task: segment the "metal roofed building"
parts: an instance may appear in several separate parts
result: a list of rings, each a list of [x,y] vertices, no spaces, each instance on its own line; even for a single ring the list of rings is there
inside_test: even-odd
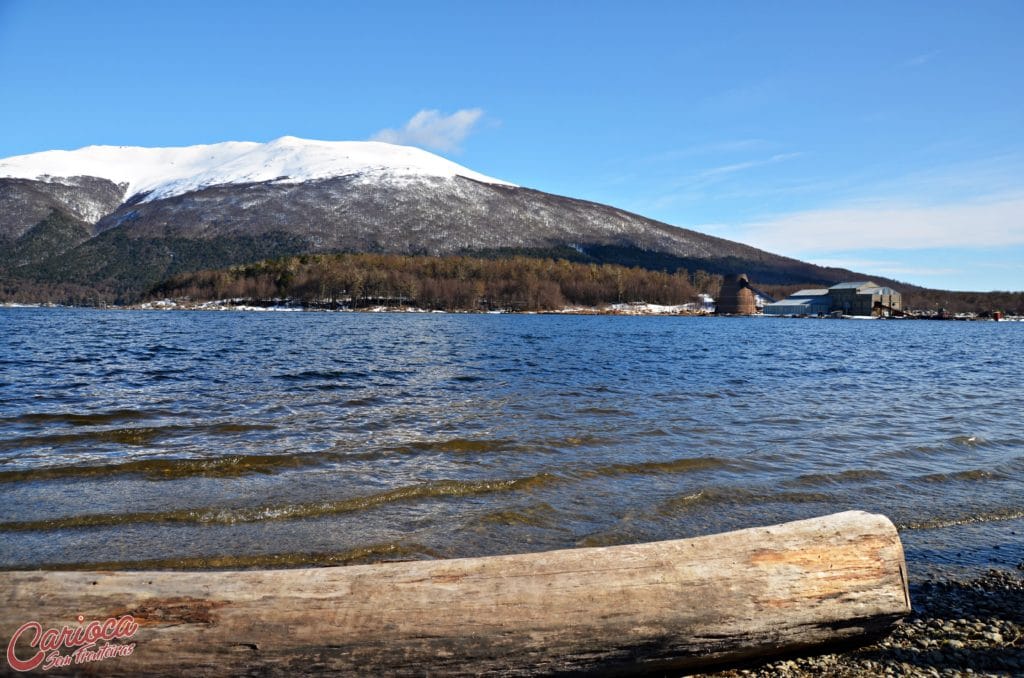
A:
[[[802,290],[781,301],[764,306],[764,313],[774,315],[822,315],[834,312],[859,316],[886,315],[902,311],[902,301],[900,293],[888,287],[882,287],[870,281],[840,283],[825,289],[814,289]]]
[[[830,312],[831,302],[828,294],[829,290],[825,288],[809,289],[801,290],[780,301],[763,305],[764,314],[783,315],[822,315]]]
[[[841,311],[844,315],[866,316],[889,313],[902,310],[902,303],[901,294],[890,288],[880,286],[870,280],[861,282],[848,282],[840,283],[829,288],[829,297],[832,303],[831,311]]]

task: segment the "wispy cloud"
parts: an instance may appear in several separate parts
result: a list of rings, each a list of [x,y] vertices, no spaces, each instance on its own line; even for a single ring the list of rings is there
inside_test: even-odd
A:
[[[733,191],[737,202],[760,201],[747,215],[726,219],[707,210],[702,223],[690,228],[818,264],[842,268],[948,289],[1024,289],[1024,190],[1020,181],[1024,173],[1024,157],[1011,151],[1003,154],[924,169],[885,178],[866,173],[804,186],[799,175],[791,180],[751,182],[746,174],[737,174],[728,182],[715,183],[715,198],[727,199]],[[803,209],[800,203],[810,200],[816,203]]]
[[[750,138],[746,139],[737,139],[699,144],[666,150],[640,158],[639,162],[649,165],[667,163],[698,156],[727,154],[744,152],[763,151],[777,145],[762,139]]]
[[[843,268],[856,271],[867,271],[885,275],[890,277],[913,276],[918,277],[947,275],[961,273],[962,269],[951,267],[936,267],[918,266],[899,260],[879,260],[859,258],[826,258],[814,257],[812,263],[826,267]]]
[[[754,82],[746,83],[715,92],[700,99],[696,106],[704,109],[724,112],[733,111],[747,111],[758,106],[777,94],[778,87],[775,81],[770,79],[764,79]]]
[[[727,197],[747,197],[767,195],[777,196],[780,192],[791,188],[781,188],[774,178],[770,186],[750,181],[748,177],[737,176],[745,172],[785,162],[806,155],[802,152],[775,153],[770,156],[717,165],[695,170],[683,175],[677,175],[666,181],[645,201],[633,208],[643,212],[650,210],[661,210],[683,203],[705,203]]]
[[[1017,192],[994,195],[958,202],[921,206],[887,202],[862,203],[844,207],[803,211],[738,225],[730,229],[731,236],[755,246],[795,256],[807,256],[815,253],[860,250],[870,246],[880,249],[913,249],[955,247],[973,248],[1024,245],[1024,193]]]
[[[370,140],[398,144],[417,146],[445,152],[457,152],[463,142],[483,116],[483,110],[479,108],[459,110],[449,115],[443,115],[437,110],[422,110],[417,113],[400,129],[383,129],[372,136]]]
[[[777,145],[764,139],[754,138],[749,138],[745,139],[737,139],[711,143],[693,148],[695,152],[706,153],[718,153],[741,152],[761,150],[771,146]]]
[[[900,65],[901,68],[916,68],[924,65],[933,60],[938,54],[939,54],[938,50],[916,55],[904,61]]]
[[[775,154],[768,158],[746,161],[718,166],[700,171],[696,176],[703,179],[718,177],[755,168],[774,164],[798,157],[803,154],[797,152]]]

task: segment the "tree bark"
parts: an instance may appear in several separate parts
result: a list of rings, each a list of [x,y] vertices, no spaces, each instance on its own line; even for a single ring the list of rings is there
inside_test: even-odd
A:
[[[530,675],[566,672],[626,673],[673,670],[687,671],[850,642],[865,642],[888,632],[910,609],[903,552],[895,527],[885,516],[848,512],[814,519],[683,540],[490,557],[338,567],[252,571],[0,572],[0,635],[4,648],[22,623],[37,620],[42,628],[81,627],[92,621],[131,615],[139,626],[132,638],[110,641],[115,644],[136,643],[133,653],[71,668],[108,675],[445,675]],[[13,651],[17,661],[29,660],[39,649],[28,646],[34,633],[25,631]]]

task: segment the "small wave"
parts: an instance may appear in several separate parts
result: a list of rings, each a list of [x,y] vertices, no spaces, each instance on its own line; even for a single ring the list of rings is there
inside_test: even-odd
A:
[[[543,502],[532,506],[515,510],[511,509],[494,511],[483,514],[475,520],[479,523],[485,525],[514,526],[543,527],[552,527],[552,520],[556,513],[555,509],[548,504]]]
[[[586,548],[615,546],[629,543],[634,540],[630,536],[614,531],[609,532],[603,532],[587,535],[577,540],[576,547],[581,548]]]
[[[113,443],[127,445],[145,445],[171,431],[181,427],[129,427],[124,428],[97,430],[72,433],[61,433],[45,435],[27,436],[11,438],[0,442],[0,451],[16,450],[33,447],[49,447],[75,444],[80,443]]]
[[[577,414],[588,414],[605,416],[610,415],[632,415],[633,413],[627,410],[617,408],[601,407],[586,407],[575,410]]]
[[[678,495],[667,500],[658,507],[658,513],[669,516],[688,511],[695,507],[711,505],[744,505],[764,503],[789,503],[794,504],[817,503],[832,503],[833,497],[827,493],[813,492],[776,492],[753,490],[744,488],[721,486],[701,488],[697,491]]]
[[[937,473],[925,475],[918,478],[918,480],[928,483],[950,483],[966,481],[993,480],[1003,480],[1008,479],[1006,475],[1001,473],[984,469],[973,469],[949,473]]]
[[[730,468],[733,462],[716,457],[687,457],[668,461],[655,461],[626,464],[622,463],[598,467],[575,472],[573,476],[586,478],[599,476],[610,477],[630,475],[680,474],[711,469]]]
[[[546,438],[535,442],[537,446],[554,449],[588,447],[598,447],[616,444],[621,441],[617,438],[597,436],[592,434],[584,433],[556,438]]]
[[[897,524],[897,528],[901,530],[922,530],[946,528],[979,523],[996,522],[1024,519],[1024,509],[1013,508],[992,511],[963,516],[932,518],[914,521],[909,521]]]
[[[185,354],[189,351],[180,347],[160,344],[145,347],[145,352],[155,355],[178,354]]]
[[[48,480],[62,478],[108,477],[114,475],[141,475],[150,480],[171,480],[193,477],[235,477],[253,474],[271,474],[287,469],[292,469],[322,464],[326,459],[324,455],[304,454],[289,455],[233,455],[211,458],[172,458],[133,460],[120,463],[48,467],[7,471],[0,471],[0,483],[25,481]]]
[[[368,372],[357,370],[305,370],[299,372],[274,375],[279,379],[291,382],[320,381],[318,380],[363,380],[369,378],[370,374]]]
[[[752,420],[752,423],[763,424],[775,426],[801,426],[806,423],[804,419],[793,417],[780,417],[768,416],[766,417],[762,417]]]
[[[471,375],[459,375],[451,378],[452,381],[464,383],[474,383],[484,381],[486,380],[486,377],[477,376]]]
[[[88,443],[110,443],[136,446],[147,445],[157,440],[188,433],[231,434],[251,431],[274,430],[274,426],[266,424],[245,424],[228,422],[223,423],[192,425],[173,425],[149,427],[129,427],[93,430],[82,430],[73,432],[15,437],[0,441],[0,451],[7,451],[38,447],[55,447]]]
[[[935,444],[927,444],[915,445],[908,448],[897,450],[886,454],[886,458],[913,458],[938,454],[947,454],[959,450],[992,447],[992,442],[980,436],[972,435],[957,435]]]
[[[0,423],[31,424],[66,424],[72,426],[86,426],[104,424],[125,420],[136,421],[145,420],[170,415],[175,413],[165,410],[148,410],[119,409],[102,412],[82,412],[28,413],[10,417],[0,417]]]
[[[255,431],[269,431],[274,430],[278,427],[270,424],[250,424],[230,422],[221,423],[191,427],[198,431],[214,434],[226,434],[243,433]]]
[[[369,397],[353,398],[346,401],[340,404],[345,407],[361,407],[375,405],[384,403],[385,399],[378,396],[367,396]]]
[[[338,515],[368,510],[384,505],[429,499],[466,497],[513,491],[530,491],[561,481],[552,474],[542,473],[532,476],[503,480],[469,481],[444,480],[407,486],[379,493],[341,500],[295,504],[233,508],[211,507],[169,511],[114,514],[89,514],[60,518],[0,523],[0,531],[11,532],[102,527],[140,523],[178,523],[212,525],[227,525],[265,521],[288,520]]]
[[[430,441],[418,441],[409,443],[399,447],[394,451],[403,452],[481,453],[508,451],[518,448],[517,442],[510,439],[481,439],[453,438],[444,440]]]
[[[147,570],[197,570],[318,567],[445,558],[443,554],[422,544],[382,543],[335,552],[306,552],[248,555],[219,555],[124,561],[99,561],[68,563],[46,563],[41,565],[15,566],[5,566],[8,570],[27,569],[38,569],[68,571]]]
[[[980,436],[970,435],[962,435],[960,436],[955,436],[949,439],[949,444],[958,447],[965,447],[969,448],[984,447],[988,445],[989,443],[986,439]]]
[[[149,379],[160,380],[173,380],[177,379],[177,375],[185,374],[186,370],[174,368],[164,368],[162,369],[147,370],[146,374]]]
[[[836,473],[803,474],[784,484],[791,486],[813,486],[834,484],[853,483],[864,481],[887,479],[890,475],[884,472],[870,469],[849,469]]]
[[[306,390],[329,391],[347,391],[357,389],[362,387],[362,384],[357,382],[320,382],[316,383],[312,383],[301,388]]]
[[[915,445],[910,447],[889,452],[885,452],[882,456],[889,459],[896,458],[913,458],[921,456],[928,456],[946,451],[944,447],[940,445]]]

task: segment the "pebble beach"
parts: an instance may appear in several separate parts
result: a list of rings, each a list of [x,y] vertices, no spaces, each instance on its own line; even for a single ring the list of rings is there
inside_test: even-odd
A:
[[[784,659],[752,667],[719,672],[711,675],[722,678],[785,676],[792,677],[828,676],[846,677],[889,676],[933,677],[956,676],[1024,676],[1024,561],[1013,570],[991,570],[975,578],[928,581],[911,586],[912,613],[887,637],[875,643],[847,652]]]

